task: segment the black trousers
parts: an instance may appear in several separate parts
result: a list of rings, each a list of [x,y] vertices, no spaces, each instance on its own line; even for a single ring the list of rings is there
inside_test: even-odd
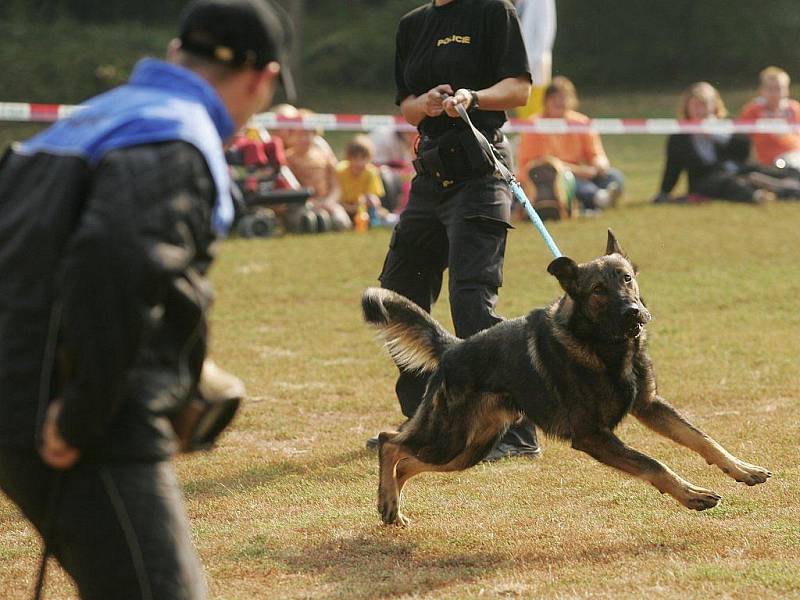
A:
[[[172,465],[168,461],[153,463],[79,464],[71,470],[58,472],[48,468],[34,451],[0,448],[0,487],[43,536],[47,535],[52,554],[75,581],[82,600],[206,599],[206,585],[202,567],[191,541],[189,523],[183,506],[182,495]]]
[[[754,193],[758,190],[759,186],[750,181],[747,176],[753,173],[758,173],[778,179],[800,179],[800,174],[797,170],[790,168],[780,168],[752,163],[740,164],[737,170],[733,171],[719,170],[708,175],[696,184],[694,191],[712,198],[719,198],[736,202],[752,202]]]
[[[503,320],[494,311],[498,297],[498,289],[502,284],[503,263],[510,218],[511,194],[506,184],[489,175],[444,186],[430,176],[419,175],[412,182],[408,205],[402,214],[393,234],[380,278],[383,287],[404,295],[428,312],[440,294],[445,267],[449,270],[449,294],[451,313],[457,337],[466,338]],[[403,414],[410,418],[421,403],[428,377],[401,371],[396,384],[396,392]],[[511,441],[537,445],[533,427],[528,421],[511,430]]]

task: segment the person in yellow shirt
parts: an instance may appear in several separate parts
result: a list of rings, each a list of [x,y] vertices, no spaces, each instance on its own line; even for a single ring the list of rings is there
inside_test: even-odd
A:
[[[358,211],[360,203],[364,203],[369,213],[371,225],[382,224],[390,214],[382,206],[381,199],[385,194],[384,188],[378,168],[371,162],[374,154],[372,141],[366,136],[361,134],[354,137],[347,145],[345,149],[345,160],[340,161],[335,169],[341,192],[340,202],[352,220]]]

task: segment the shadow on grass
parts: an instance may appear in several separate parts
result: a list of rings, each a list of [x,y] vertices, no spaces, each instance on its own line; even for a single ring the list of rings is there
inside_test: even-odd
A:
[[[362,533],[353,537],[301,548],[285,549],[268,548],[261,536],[253,537],[239,557],[247,560],[258,560],[268,557],[270,564],[279,563],[283,572],[308,574],[325,582],[313,595],[319,598],[350,598],[364,600],[397,596],[425,594],[455,586],[483,583],[490,588],[494,585],[502,587],[503,574],[498,581],[492,582],[494,572],[543,571],[553,578],[562,570],[569,572],[577,565],[618,563],[622,564],[647,556],[657,560],[687,552],[692,543],[680,540],[665,542],[622,540],[599,542],[584,539],[576,540],[566,535],[563,540],[540,547],[531,544],[520,551],[453,551],[445,544],[431,549],[428,543],[423,542],[424,549],[418,548],[418,540],[411,531],[376,526],[374,533]],[[496,592],[503,594],[503,590],[498,588]]]
[[[380,598],[410,594],[423,591],[427,593],[453,585],[473,581],[487,575],[503,562],[502,557],[487,552],[461,552],[451,555],[431,556],[428,551],[421,557],[414,540],[403,531],[376,527],[374,536],[367,533],[298,550],[280,551],[277,558],[288,572],[303,572],[323,576],[327,584],[319,597],[362,599]]]
[[[318,482],[337,481],[339,477],[339,469],[358,459],[363,459],[367,454],[361,449],[319,459],[314,459],[306,454],[301,458],[262,462],[251,464],[240,470],[226,475],[188,481],[184,485],[184,492],[195,499],[206,499],[229,495],[233,493],[245,493],[250,490],[290,477],[300,475]]]
[[[291,525],[294,534],[287,538],[282,533],[268,530],[246,535],[228,556],[237,566],[237,573],[279,572],[289,581],[293,575],[301,576],[298,581],[314,581],[313,598],[351,598],[359,600],[421,594],[473,585],[502,586],[508,575],[521,569],[537,571],[549,579],[588,564],[624,563],[649,556],[658,561],[688,552],[694,542],[690,539],[638,539],[627,537],[597,540],[550,528],[546,531],[525,531],[494,547],[493,540],[497,531],[463,537],[458,531],[427,531],[379,526],[377,514],[373,525],[358,520],[342,525],[341,514],[327,514],[323,510],[311,518]],[[360,449],[318,459],[308,456],[246,466],[236,472],[191,482],[186,489],[192,496],[206,499],[234,494],[247,494],[258,488],[293,478],[342,486],[341,469],[350,469],[355,462],[372,457]],[[500,526],[501,535],[515,535]]]

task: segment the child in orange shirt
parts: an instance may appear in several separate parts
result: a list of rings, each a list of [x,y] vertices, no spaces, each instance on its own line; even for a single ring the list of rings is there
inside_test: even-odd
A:
[[[762,70],[759,75],[760,81],[759,96],[749,102],[742,110],[741,117],[745,119],[778,118],[800,123],[800,102],[789,98],[790,77],[785,70],[773,66]],[[755,149],[756,158],[761,164],[800,169],[800,131],[786,134],[763,133],[752,134],[751,138]]]
[[[598,210],[614,205],[621,194],[624,179],[621,173],[611,167],[598,134],[592,132],[582,133],[569,132],[564,134],[522,133],[517,155],[520,182],[532,184],[531,170],[541,164],[556,159],[554,163],[570,171],[575,177],[575,194],[584,210]],[[578,103],[574,85],[567,77],[557,76],[545,90],[543,112],[532,119],[545,118],[563,119],[572,124],[589,124],[590,118],[574,110]]]

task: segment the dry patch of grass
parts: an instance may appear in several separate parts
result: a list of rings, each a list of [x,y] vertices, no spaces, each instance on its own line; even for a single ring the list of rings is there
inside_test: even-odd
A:
[[[213,598],[615,598],[800,597],[800,469],[797,465],[800,329],[797,244],[800,204],[757,208],[719,204],[693,208],[643,206],[635,196],[628,206],[594,219],[554,225],[551,231],[564,252],[581,261],[601,253],[609,224],[641,269],[640,283],[655,319],[648,328],[662,393],[739,457],[771,468],[775,477],[765,485],[751,489],[735,483],[687,451],[654,437],[634,422],[626,421],[619,431],[624,440],[658,458],[696,484],[717,490],[723,497],[720,507],[701,513],[690,512],[643,483],[625,477],[558,443],[544,439],[545,454],[538,460],[517,459],[456,474],[420,476],[408,485],[404,505],[413,525],[407,530],[381,527],[375,509],[377,459],[362,447],[367,436],[402,419],[393,396],[394,369],[372,333],[361,322],[357,303],[362,289],[374,284],[388,243],[389,232],[225,242],[213,275],[219,298],[214,309],[212,351],[219,363],[245,378],[251,398],[215,452],[178,460],[197,546],[207,567]],[[530,225],[521,224],[510,235],[500,313],[514,317],[555,297],[557,284],[545,271],[549,256]],[[0,499],[0,589],[4,598],[25,598],[30,592],[39,542],[5,499]],[[73,598],[67,578],[56,567],[48,580],[48,598]],[[449,326],[445,297],[433,313]]]

